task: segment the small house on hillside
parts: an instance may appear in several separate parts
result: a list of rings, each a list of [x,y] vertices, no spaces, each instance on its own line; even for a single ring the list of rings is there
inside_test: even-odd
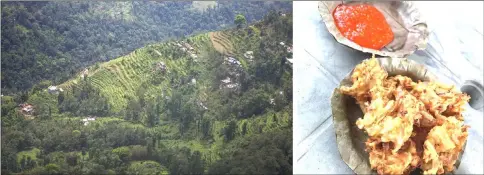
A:
[[[226,87],[230,89],[238,87],[238,83],[231,83],[233,84],[228,84],[224,87]]]
[[[191,57],[195,59],[196,58],[197,58],[199,57],[195,54],[193,53],[192,52]]]
[[[158,62],[156,65],[156,68],[160,70],[161,72],[165,72],[167,68],[165,63],[161,61],[162,62]]]
[[[275,105],[275,99],[273,98],[270,99],[270,104],[273,105]]]
[[[238,60],[232,57],[227,57],[229,58],[225,58],[225,63],[233,65],[237,65],[240,66],[241,64]]]
[[[33,115],[32,114],[34,110],[33,106],[30,104],[24,103],[19,105],[21,108],[22,113],[29,115]]]
[[[155,53],[159,56],[163,55],[157,50],[154,50]]]
[[[252,61],[254,57],[253,56],[253,51],[248,51],[244,53],[244,57],[248,59],[250,60],[248,61]]]
[[[85,78],[88,74],[88,70],[86,67],[83,72],[81,74],[81,78]]]
[[[190,44],[186,43],[184,43],[185,48],[187,48],[189,50],[194,50],[194,49]]]
[[[81,120],[83,122],[84,126],[88,125],[90,121],[91,122],[96,120],[96,118],[95,117],[89,116],[88,117]]]
[[[279,44],[283,46],[285,46],[285,43],[281,41]]]
[[[57,91],[57,87],[55,86],[49,86],[48,88],[48,92],[51,93],[53,93]]]
[[[199,102],[199,106],[203,108],[205,110],[209,109],[201,102]]]
[[[289,46],[287,48],[287,52],[290,53],[294,52],[293,51],[293,48]]]
[[[230,77],[226,77],[228,78],[221,80],[222,83],[226,84],[231,82],[231,81]]]
[[[231,89],[236,88],[240,85],[237,83],[233,83],[231,79],[229,78],[231,77],[227,77],[226,79],[221,80],[222,84],[220,85],[220,89],[226,88]]]
[[[48,88],[48,92],[52,94],[58,94],[59,92],[63,92],[63,89],[62,88],[58,88],[55,86],[49,86]]]

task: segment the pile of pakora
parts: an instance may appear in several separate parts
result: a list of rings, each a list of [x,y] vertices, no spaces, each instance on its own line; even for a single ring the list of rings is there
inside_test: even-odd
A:
[[[380,174],[408,174],[417,168],[422,169],[424,174],[443,174],[454,170],[454,165],[467,139],[467,132],[468,126],[463,125],[463,112],[465,104],[470,100],[469,96],[459,91],[454,87],[435,82],[415,82],[409,77],[400,75],[389,77],[387,72],[382,68],[375,57],[364,61],[356,66],[351,76],[352,87],[341,86],[340,91],[344,94],[354,97],[364,113],[364,117],[357,120],[356,125],[367,133],[369,138],[366,142],[366,150],[369,154],[371,168],[376,170]]]

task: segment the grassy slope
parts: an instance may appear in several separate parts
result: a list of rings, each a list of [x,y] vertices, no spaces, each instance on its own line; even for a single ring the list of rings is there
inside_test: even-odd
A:
[[[88,77],[89,81],[107,97],[112,107],[112,112],[118,112],[125,108],[127,101],[126,96],[135,96],[135,92],[140,86],[144,82],[148,80],[149,76],[152,72],[156,63],[162,61],[167,65],[168,74],[177,77],[182,77],[186,75],[184,68],[191,55],[187,54],[183,57],[169,60],[168,55],[163,55],[163,50],[176,49],[177,46],[173,46],[173,43],[162,43],[140,48],[125,56],[100,64],[98,69],[94,66],[90,67]],[[208,34],[202,34],[189,38],[193,47],[197,49],[197,46],[204,45],[208,42]],[[171,91],[171,86],[169,81],[163,81],[160,85],[151,87],[147,90],[154,93],[158,90],[165,90],[169,95]],[[77,77],[58,86],[67,89],[81,81],[80,73]]]
[[[187,62],[191,61],[190,55],[186,54],[184,57],[173,59],[168,55],[165,55],[163,51],[178,48],[171,43],[161,43],[152,45],[138,49],[127,55],[101,64],[98,66],[91,66],[87,77],[93,84],[97,88],[107,97],[112,107],[112,112],[118,112],[125,108],[127,101],[126,96],[134,96],[136,91],[142,83],[147,81],[156,63],[162,61],[167,65],[168,73],[167,77],[182,77],[187,75],[185,69]],[[189,42],[198,52],[205,46],[209,46],[224,54],[231,56],[235,56],[246,69],[248,61],[243,58],[244,51],[237,50],[237,45],[232,43],[246,42],[241,38],[232,36],[228,30],[224,32],[212,32],[208,34],[201,34],[188,38]],[[162,89],[169,95],[172,89],[169,81],[163,81],[161,85],[150,87],[147,91],[160,94]],[[80,74],[72,79],[59,85],[60,88],[68,89],[82,80]],[[256,42],[251,45],[258,46],[257,39],[253,37],[250,42]],[[203,85],[198,85],[197,89],[204,89]],[[203,84],[203,81],[197,80],[197,84]]]

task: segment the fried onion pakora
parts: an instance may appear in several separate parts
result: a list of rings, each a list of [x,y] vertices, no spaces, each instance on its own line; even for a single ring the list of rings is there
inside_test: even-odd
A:
[[[367,150],[369,153],[370,160],[370,164],[373,169],[377,169],[378,174],[407,174],[416,169],[420,162],[420,158],[417,153],[416,144],[411,140],[407,141],[401,149],[396,153],[392,153],[392,146],[393,146],[391,142],[382,142],[375,138],[371,138],[366,142]]]
[[[456,90],[454,86],[450,86],[446,85],[436,82],[420,82],[413,87],[412,94],[418,98],[426,104],[426,107],[432,115],[439,116],[439,117],[443,114],[449,116],[461,114],[463,112],[465,103],[466,103],[471,99],[468,95],[460,93]],[[464,120],[461,117],[460,120]]]
[[[455,87],[436,82],[414,82],[411,78],[401,75],[389,77],[387,72],[381,67],[377,59],[373,58],[365,60],[355,67],[351,76],[352,86],[348,87],[340,87],[341,93],[354,97],[365,115],[356,121],[356,125],[367,133],[370,139],[366,142],[371,167],[381,174],[407,174],[419,167],[423,169],[425,173],[438,174],[453,171],[455,163],[467,138],[467,126],[462,126],[464,105],[470,100],[469,96],[456,90]]]
[[[424,144],[423,160],[422,169],[424,170],[424,174],[444,174],[442,173],[453,171],[455,163],[459,155],[462,150],[468,135],[467,130],[469,126],[464,126],[462,121],[459,120],[454,117],[448,117],[441,126],[436,126],[429,132],[426,140]]]
[[[357,99],[358,102],[362,102],[366,101],[370,97],[369,94],[370,89],[374,87],[378,88],[382,86],[383,82],[386,78],[388,76],[387,72],[382,69],[376,59],[364,60],[361,64],[356,66],[352,75],[351,76],[351,80],[354,84],[350,87],[341,87],[341,92],[352,96]]]

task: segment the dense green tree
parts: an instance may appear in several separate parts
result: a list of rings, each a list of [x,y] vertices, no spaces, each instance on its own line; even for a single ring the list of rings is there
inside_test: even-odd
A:
[[[24,157],[23,155],[21,159],[20,163],[21,161],[20,166],[22,170],[27,169],[28,169],[27,166],[27,162],[25,154]]]
[[[202,160],[201,153],[198,151],[196,151],[192,153],[190,160],[190,164],[191,174],[203,174],[204,172],[204,164]]]
[[[245,121],[242,126],[242,133],[240,134],[245,135],[247,132],[247,124]]]
[[[121,160],[125,162],[127,162],[131,160],[131,153],[128,147],[118,147],[120,148],[113,149],[112,152],[117,155],[120,159]]]
[[[160,110],[157,108],[157,106],[154,101],[149,101],[145,109],[146,117],[147,117],[145,121],[146,126],[151,127],[155,126],[158,123],[159,119],[159,113],[156,111]]]
[[[64,100],[65,94],[64,96],[64,92],[60,92],[58,96],[58,104],[62,104]]]
[[[233,120],[229,122],[223,129],[224,140],[227,142],[232,141],[230,140],[234,139],[236,132],[236,125],[237,127],[235,120],[234,122]]]
[[[243,118],[252,117],[250,116],[262,114],[266,108],[268,108],[270,104],[270,96],[264,90],[260,89],[252,89],[248,91],[237,100],[233,105],[234,112],[236,112],[238,117]]]
[[[200,122],[202,122],[201,127],[202,138],[204,139],[208,139],[212,137],[211,134],[211,124],[210,120],[206,119],[204,119]]]
[[[191,152],[188,148],[185,147],[178,150],[173,150],[173,154],[169,160],[170,164],[168,168],[171,175],[172,174],[204,174],[204,163],[202,159],[201,153],[198,151]]]
[[[130,151],[131,153],[131,160],[149,160],[150,155],[148,155],[148,151],[146,146],[144,146],[136,145],[132,147]]]
[[[142,109],[140,104],[139,101],[134,98],[129,98],[127,108],[126,106],[125,117],[126,120],[135,121],[135,122],[139,121],[140,117],[140,113],[141,109]]]
[[[45,167],[45,171],[49,174],[56,174],[60,171],[60,167],[56,164],[51,164],[53,163],[46,165]]]
[[[173,157],[170,160],[169,170],[170,174],[190,174],[190,164],[189,160],[190,156],[190,150],[187,148],[183,148]]]
[[[241,14],[239,14],[235,16],[235,18],[234,22],[238,29],[239,28],[240,28],[247,24],[247,22],[245,16]]]
[[[71,154],[67,154],[66,157],[66,161],[69,166],[76,166],[78,161],[78,157],[77,154],[69,153]]]
[[[13,126],[21,122],[22,122],[22,118],[18,111],[16,110],[17,104],[11,96],[4,96],[2,97],[1,98],[1,113],[2,117],[1,124],[2,127],[6,127]]]
[[[74,130],[73,129],[72,134],[75,138],[79,138],[77,137],[81,136],[81,132],[78,130]]]
[[[9,112],[15,112],[14,110],[16,107],[17,106],[15,102],[13,97],[9,96],[5,96],[1,97],[1,111],[2,115],[7,116],[11,113]]]

